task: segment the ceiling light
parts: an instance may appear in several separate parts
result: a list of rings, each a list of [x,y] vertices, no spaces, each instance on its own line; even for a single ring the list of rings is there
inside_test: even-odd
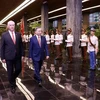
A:
[[[4,18],[0,21],[0,25],[1,24],[3,23],[15,15],[22,10],[35,1],[36,0],[26,0],[15,9]]]
[[[83,0],[82,3],[89,1],[90,0]]]
[[[82,11],[84,11],[92,9],[99,8],[100,6],[100,5],[96,5],[98,6],[95,6],[87,8],[82,9]]]
[[[48,18],[51,19],[52,19],[64,16],[67,14],[62,14],[60,15],[55,16]]]
[[[67,6],[65,6],[51,11],[49,12],[47,13],[50,14],[61,10],[66,9]],[[27,20],[28,21],[41,17],[41,15],[34,17]],[[83,0],[82,3],[89,1],[90,0]]]
[[[59,8],[49,12],[49,14],[56,12],[61,10],[66,9],[66,6]]]
[[[29,5],[35,1],[36,0],[26,0],[15,9],[4,18],[0,21],[0,24],[4,23],[6,21],[15,15]],[[49,14],[56,12],[60,10],[66,9],[66,6],[62,7],[58,9],[56,9],[54,10],[49,12]],[[41,15],[34,17],[27,20],[27,21],[32,20],[36,18],[41,17]],[[89,1],[90,0],[83,0],[82,3]]]
[[[41,17],[41,15],[34,17],[27,20],[28,21],[33,20],[37,18]]]

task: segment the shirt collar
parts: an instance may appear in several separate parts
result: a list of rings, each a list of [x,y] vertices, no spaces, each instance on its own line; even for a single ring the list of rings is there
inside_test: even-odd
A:
[[[37,39],[39,36],[38,35],[36,35]],[[41,34],[40,36],[41,37]]]
[[[11,35],[12,32],[9,30],[8,31]],[[15,33],[14,30],[13,33]]]

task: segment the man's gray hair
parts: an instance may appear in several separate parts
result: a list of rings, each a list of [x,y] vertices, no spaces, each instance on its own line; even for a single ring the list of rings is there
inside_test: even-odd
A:
[[[7,22],[7,27],[10,23],[14,23],[15,25],[15,22],[11,20]]]

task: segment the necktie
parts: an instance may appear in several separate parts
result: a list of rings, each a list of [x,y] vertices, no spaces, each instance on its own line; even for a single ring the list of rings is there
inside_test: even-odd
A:
[[[13,31],[12,33],[12,39],[15,45],[15,39]]]
[[[38,41],[40,48],[41,46],[41,36],[38,36]]]

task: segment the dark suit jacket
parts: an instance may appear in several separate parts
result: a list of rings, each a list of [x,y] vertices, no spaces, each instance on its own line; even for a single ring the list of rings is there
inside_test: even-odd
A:
[[[24,56],[23,47],[22,41],[21,34],[17,32],[15,32],[16,40],[16,44],[14,44],[12,39],[9,33],[10,32],[6,32],[2,34],[1,43],[1,59],[3,60],[4,59],[8,60],[12,60],[16,58],[16,59],[20,59],[22,55],[23,56]]]
[[[46,59],[45,58],[45,56],[49,56],[48,48],[47,45],[46,40],[44,36],[41,36],[41,47],[40,47],[36,36],[34,36],[30,39],[30,43],[29,54],[29,58],[32,58],[33,61],[38,61]]]

